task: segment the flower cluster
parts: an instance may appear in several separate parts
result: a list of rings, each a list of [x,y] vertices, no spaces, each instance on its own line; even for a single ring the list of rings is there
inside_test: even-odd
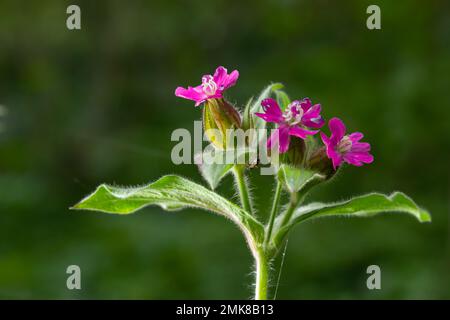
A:
[[[268,141],[268,147],[271,148],[275,140],[279,142],[279,152],[284,153],[289,150],[290,136],[295,136],[304,140],[309,135],[314,135],[320,131],[308,129],[316,129],[321,128],[325,122],[320,114],[321,110],[321,104],[312,105],[311,101],[308,97],[300,101],[296,100],[289,104],[284,112],[281,109],[277,102],[273,98],[262,100],[262,105],[264,112],[254,114],[268,122],[276,123],[278,127]],[[357,132],[346,135],[346,129],[344,123],[338,118],[332,118],[329,122],[329,128],[332,136],[328,137],[321,131],[321,138],[325,146],[328,158],[331,159],[333,167],[335,170],[344,162],[357,166],[373,162],[373,156],[369,153],[370,149],[370,143],[358,142],[363,138],[363,133]]]
[[[262,112],[258,112],[253,115],[277,126],[267,142],[267,148],[278,148],[279,153],[283,154],[289,151],[292,137],[304,140],[309,136],[317,135],[325,123],[321,113],[321,105],[312,103],[310,99],[294,100],[282,110],[277,101],[271,98],[267,98],[261,101]],[[211,117],[216,125],[220,128],[222,123],[232,123],[236,129],[240,124],[240,116],[223,97],[225,90],[235,85],[240,73],[236,69],[229,74],[226,68],[219,66],[213,75],[203,75],[202,84],[195,87],[178,87],[175,91],[175,96],[195,101],[195,106],[206,103],[205,109],[213,110]],[[327,123],[331,133],[330,137],[320,131],[320,136],[324,146],[317,148],[316,152],[310,152],[316,156],[321,154],[327,157],[336,171],[344,162],[356,166],[361,166],[365,163],[368,164],[373,162],[373,157],[370,153],[370,143],[360,142],[363,137],[363,133],[357,132],[346,134],[346,125],[338,118],[333,118]],[[217,107],[215,112],[213,106]],[[224,112],[220,113],[221,108]]]

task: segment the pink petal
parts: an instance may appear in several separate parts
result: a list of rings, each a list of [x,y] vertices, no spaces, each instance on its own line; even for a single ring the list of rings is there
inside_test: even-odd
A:
[[[232,86],[234,86],[239,76],[239,71],[235,70],[228,75],[227,70],[227,69],[221,66],[219,66],[216,70],[214,75],[213,78],[214,82],[218,85],[218,90],[222,91]]]
[[[354,142],[352,143],[351,152],[369,152],[371,148],[369,143]]]
[[[267,122],[280,123],[280,118],[276,116],[274,116],[270,114],[260,113],[255,113],[255,115],[261,118]]]
[[[219,66],[216,70],[213,77],[213,81],[220,87],[221,84],[226,80],[227,76],[227,69],[222,66]]]
[[[321,128],[324,124],[325,123],[324,119],[320,116],[316,118],[312,118],[311,120],[303,120],[302,123],[306,126],[312,128]]]
[[[327,146],[327,154],[328,158],[332,160],[332,162],[334,170],[341,165],[343,159],[341,154],[337,153],[335,149],[330,147],[329,149]]]
[[[363,165],[363,163],[359,160],[354,157],[353,157],[349,155],[344,155],[344,161],[352,165],[357,166],[358,166],[358,167]]]
[[[341,155],[340,155],[337,153],[336,153],[331,156],[329,154],[329,157],[332,161],[333,166],[334,170],[335,170],[341,165],[343,160]]]
[[[344,160],[349,163],[356,166],[361,166],[365,163],[370,164],[368,163],[372,163],[374,159],[372,155],[366,152],[360,152],[362,153],[356,152],[348,152],[348,153],[344,155]]]
[[[324,123],[324,119],[322,118],[320,114],[321,110],[321,104],[317,104],[313,106],[303,115],[302,120],[302,122],[305,126],[313,128],[318,128],[322,127]]]
[[[342,160],[342,156],[338,153],[336,152],[335,148],[336,146],[331,139],[326,136],[322,131],[320,134],[323,142],[326,147],[326,150],[328,158],[332,160],[334,170],[335,169],[341,164]]]
[[[329,138],[322,132],[320,134],[322,140],[326,147],[327,146],[328,146],[330,142]]]
[[[272,149],[272,146],[275,145],[279,144],[278,139],[279,134],[277,129],[277,131],[272,133],[267,142],[267,147],[268,149]]]
[[[344,123],[338,118],[332,118],[329,122],[329,127],[331,132],[331,136],[330,138],[333,142],[333,144],[337,145],[340,140],[344,137],[346,130]]]
[[[359,132],[355,132],[351,134],[350,133],[349,138],[350,138],[352,142],[357,142],[363,138],[365,136],[361,133]]]
[[[304,112],[306,113],[311,107],[312,103],[310,99],[309,98],[305,98],[300,101],[300,105]]]
[[[289,127],[287,126],[281,126],[271,135],[267,143],[267,147],[270,149],[274,146],[279,146],[279,153],[284,153],[288,150],[289,146],[290,139],[289,136]]]
[[[289,132],[289,127],[285,126],[287,127],[281,127],[279,130],[279,151],[280,153],[284,153],[288,150],[290,141]]]
[[[315,118],[320,116],[321,110],[321,106],[320,104],[316,104],[310,108],[306,111],[305,112],[303,116],[304,118],[306,117],[307,119],[311,118]]]
[[[179,97],[191,100],[196,101],[196,106],[197,106],[206,100],[207,98],[206,94],[203,93],[201,85],[196,87],[188,87],[188,89],[186,89],[182,87],[178,87],[175,91],[175,95]]]
[[[361,156],[361,161],[368,164],[372,163],[374,160],[374,156],[368,153],[366,154],[362,157]]]
[[[235,85],[239,76],[239,72],[237,70],[233,70],[235,71],[232,71],[224,83],[223,82],[224,89],[226,89]]]
[[[293,135],[298,137],[302,139],[304,139],[309,135],[313,135],[317,133],[319,131],[313,131],[307,130],[297,126],[292,126],[294,127],[290,127],[289,131],[289,135]]]
[[[365,163],[373,163],[374,157],[369,152],[371,148],[370,144],[365,142],[358,142],[363,138],[363,134],[359,132],[356,132],[349,135],[350,140],[352,141],[352,145],[350,151],[344,155],[344,160],[349,163],[356,166],[361,166]]]
[[[274,99],[268,98],[269,99],[265,99],[261,102],[261,106],[262,106],[265,113],[255,113],[258,117],[263,118],[265,121],[270,122],[279,123],[283,122],[283,118],[281,109],[277,103]]]

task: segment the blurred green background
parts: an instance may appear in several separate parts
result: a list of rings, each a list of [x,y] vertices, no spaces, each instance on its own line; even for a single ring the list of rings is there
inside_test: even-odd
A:
[[[127,217],[67,210],[102,182],[129,185],[145,184],[171,172],[203,183],[194,165],[172,165],[170,133],[177,128],[193,129],[193,120],[200,120],[201,110],[173,95],[175,87],[198,84],[203,74],[212,72],[219,64],[240,71],[239,83],[227,92],[229,100],[242,105],[271,81],[282,81],[291,97],[309,97],[322,104],[325,118],[337,116],[345,120],[350,131],[363,131],[373,147],[376,162],[363,168],[347,167],[334,182],[316,190],[309,200],[333,201],[372,191],[404,191],[432,213],[433,224],[420,224],[407,215],[385,215],[370,219],[324,219],[297,227],[291,235],[277,297],[283,299],[411,299],[450,298],[449,184],[450,48],[450,7],[447,1],[260,1],[256,2],[205,1],[0,1],[0,142],[0,298],[198,299],[251,298],[252,259],[239,231],[226,219],[193,209],[169,214],[154,206]],[[262,210],[268,207],[272,192],[271,177],[254,175],[255,198]],[[82,8],[82,31],[69,31],[66,27],[66,6],[76,3]],[[66,287],[66,268],[74,263],[82,269],[82,291],[69,291]],[[366,28],[366,8],[370,3],[381,6],[382,30],[371,31]],[[366,268],[375,263],[382,269],[382,291],[366,289]],[[223,194],[233,195],[231,176],[226,178],[218,190]]]

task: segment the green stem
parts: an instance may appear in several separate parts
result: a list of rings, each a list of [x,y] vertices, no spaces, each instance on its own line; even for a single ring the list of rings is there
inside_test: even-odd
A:
[[[252,211],[250,200],[250,196],[247,184],[245,178],[244,173],[245,167],[240,165],[236,165],[233,167],[233,171],[235,178],[237,187],[239,192],[241,204],[243,206],[244,210],[250,213],[251,215]]]
[[[255,300],[267,300],[267,294],[269,275],[269,268],[268,261],[263,251],[263,250],[259,249],[255,257],[256,261],[256,273],[255,296]]]
[[[292,195],[291,193],[291,200],[287,209],[284,215],[281,223],[280,226],[285,226],[290,220],[294,211],[296,208],[299,202],[299,199],[297,194],[293,193]]]
[[[281,195],[282,188],[282,184],[278,181],[277,180],[277,184],[274,198],[268,224],[267,230],[265,235],[264,246],[266,248],[270,240],[277,211]]]

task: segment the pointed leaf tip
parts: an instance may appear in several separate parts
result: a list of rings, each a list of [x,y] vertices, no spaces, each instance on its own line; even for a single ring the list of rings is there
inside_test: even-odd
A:
[[[356,197],[349,200],[336,203],[327,204],[321,203],[314,203],[298,209],[294,215],[293,220],[297,220],[302,221],[314,218],[326,216],[356,216],[365,217],[372,216],[377,214],[390,212],[395,213],[407,213],[415,217],[421,222],[427,222],[431,221],[431,216],[427,211],[421,208],[408,196],[401,192],[395,192],[389,195],[385,195],[380,193],[372,193]]]
[[[408,196],[401,192],[395,192],[389,195],[385,195],[380,193],[372,193],[352,198],[352,199],[335,203],[312,203],[298,208],[294,213],[289,223],[283,226],[279,225],[281,217],[277,218],[278,231],[274,235],[272,239],[272,244],[276,247],[280,244],[290,229],[295,225],[304,221],[324,217],[336,216],[347,217],[369,217],[383,213],[406,213],[412,215],[421,223],[427,222],[431,222],[431,215],[425,210],[421,208]]]
[[[223,178],[227,175],[232,168],[233,167],[233,163],[230,164],[225,162],[226,156],[225,151],[215,150],[213,156],[212,152],[206,151],[202,154],[202,153],[196,155],[196,157],[199,161],[198,168],[200,173],[205,180],[208,184],[211,190],[215,190],[218,186]],[[205,159],[206,155],[211,160],[209,164]]]
[[[238,225],[248,239],[254,236],[263,237],[263,227],[252,215],[216,193],[198,184],[184,178],[173,175],[167,175],[154,182],[142,187],[133,187],[129,188],[117,187],[104,184],[98,186],[96,190],[71,208],[78,210],[87,210],[118,214],[129,214],[150,205],[157,205],[166,210],[171,211],[192,207],[214,212],[230,219]]]

